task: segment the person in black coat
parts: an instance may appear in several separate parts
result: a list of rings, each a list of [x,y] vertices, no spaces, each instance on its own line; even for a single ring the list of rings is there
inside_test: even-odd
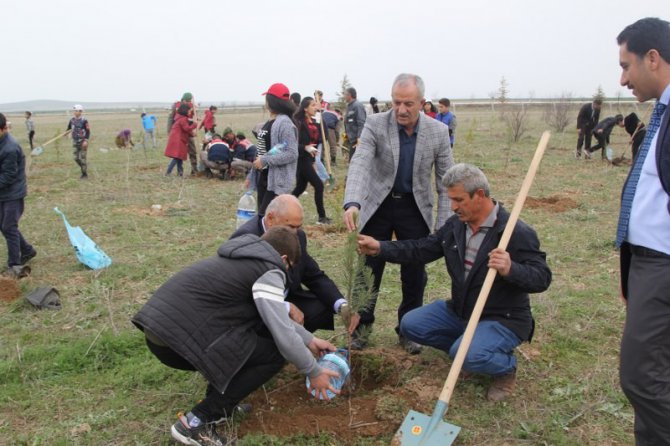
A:
[[[0,231],[6,240],[8,253],[7,274],[12,277],[17,277],[17,272],[27,271],[21,267],[36,255],[35,249],[25,239],[19,230],[18,224],[24,210],[24,199],[27,193],[27,183],[25,169],[25,157],[21,147],[9,132],[6,117],[0,113]]]
[[[631,145],[633,161],[635,159],[640,146],[645,138],[646,132],[645,124],[640,120],[636,113],[632,112],[624,118],[624,127],[626,131],[631,137]]]
[[[303,223],[303,209],[298,199],[292,195],[282,194],[273,199],[268,206],[264,217],[256,216],[248,221],[232,234],[231,239],[247,234],[261,235],[273,226],[280,225],[288,226],[297,231],[301,247],[301,261],[290,269],[287,301],[291,304],[289,311],[292,319],[304,325],[308,331],[313,332],[318,329],[334,330],[334,314],[340,314],[346,327],[352,331],[358,324],[360,316],[356,313],[352,315],[348,303],[335,284],[320,268],[315,259],[310,256],[307,249],[307,240],[305,232],[300,229]]]
[[[618,114],[613,117],[606,118],[600,122],[592,132],[598,141],[597,145],[590,149],[585,149],[585,157],[590,158],[592,153],[600,149],[601,151],[601,158],[606,159],[605,149],[609,146],[611,134],[615,126],[624,127],[624,118],[622,114]]]
[[[435,302],[413,310],[403,316],[400,326],[400,334],[416,343],[441,349],[454,358],[482,287],[489,268],[494,268],[498,273],[494,281],[463,366],[464,371],[493,376],[493,382],[487,394],[488,400],[499,401],[514,393],[517,362],[513,350],[522,342],[531,340],[535,328],[528,294],[543,292],[550,286],[552,276],[535,231],[519,219],[516,225],[506,251],[497,247],[510,215],[501,205],[491,198],[487,178],[477,167],[466,164],[458,164],[449,169],[443,178],[454,213],[437,232],[418,240],[384,241],[380,242],[368,236],[359,235],[359,249],[365,254],[378,256],[388,262],[426,264],[443,257],[451,279],[451,300]]]
[[[591,146],[592,136],[592,132],[599,120],[600,112],[602,105],[602,100],[596,99],[591,103],[584,104],[580,109],[577,119],[578,140],[576,150],[576,158],[581,158],[582,152],[582,145],[587,154]]]

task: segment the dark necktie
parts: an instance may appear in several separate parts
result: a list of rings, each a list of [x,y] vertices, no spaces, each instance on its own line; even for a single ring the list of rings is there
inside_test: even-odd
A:
[[[661,124],[663,114],[666,108],[665,104],[657,102],[652,113],[645,137],[636,158],[628,179],[623,190],[621,202],[621,208],[617,227],[616,246],[620,247],[627,235],[633,201],[643,165],[650,148],[653,137],[658,130]]]

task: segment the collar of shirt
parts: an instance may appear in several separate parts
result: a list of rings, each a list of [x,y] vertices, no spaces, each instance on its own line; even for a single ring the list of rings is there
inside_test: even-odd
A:
[[[414,126],[413,131],[411,135],[408,135],[405,127],[398,123],[397,126],[398,126],[398,130],[401,135],[408,136],[418,135],[419,123],[420,119],[417,119],[417,120]]]
[[[669,83],[666,87],[659,100],[662,104],[668,105],[670,101],[670,85]],[[668,113],[667,107],[664,113]]]
[[[493,227],[497,220],[497,216],[499,209],[499,203],[495,202],[495,206],[484,221],[479,227],[477,231],[478,232],[483,228],[489,229]],[[468,232],[472,234],[473,232],[469,224],[466,223],[466,227]]]

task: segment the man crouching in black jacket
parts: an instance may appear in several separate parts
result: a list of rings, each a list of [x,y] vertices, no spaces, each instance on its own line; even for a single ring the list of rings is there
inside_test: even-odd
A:
[[[302,373],[310,377],[311,387],[316,390],[316,396],[327,399],[327,390],[338,393],[330,384],[330,378],[338,373],[320,367],[313,356],[325,351],[334,351],[335,347],[327,341],[315,337],[300,325],[290,320],[284,299],[288,269],[300,260],[300,246],[296,233],[284,225],[269,229],[261,238],[254,235],[244,235],[221,245],[216,255],[203,260],[177,273],[159,288],[131,321],[145,333],[147,346],[161,362],[172,368],[199,371],[208,382],[206,397],[185,415],[181,414],[171,429],[172,437],[186,445],[227,445],[231,441],[217,434],[215,424],[232,415],[239,402],[260,387],[280,370],[286,361],[291,362]]]

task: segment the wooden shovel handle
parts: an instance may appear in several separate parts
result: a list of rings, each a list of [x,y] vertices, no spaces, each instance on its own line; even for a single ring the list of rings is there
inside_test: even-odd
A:
[[[448,404],[450,400],[467,352],[470,346],[476,328],[490,291],[497,272],[494,268],[489,268],[488,272],[463,336],[458,350],[439,398],[443,402]],[[545,131],[542,135],[523,183],[498,246],[497,248],[506,249],[536,173],[550,137],[550,131]]]
[[[321,109],[320,126],[322,138],[322,142],[324,150],[324,156],[327,172],[330,175],[332,175],[331,167],[330,154],[330,148],[329,143],[327,139],[325,130],[324,125],[324,111]]]
[[[72,131],[70,130],[66,130],[66,131],[53,138],[42,144],[41,145],[42,147],[47,145],[66,135]]]

